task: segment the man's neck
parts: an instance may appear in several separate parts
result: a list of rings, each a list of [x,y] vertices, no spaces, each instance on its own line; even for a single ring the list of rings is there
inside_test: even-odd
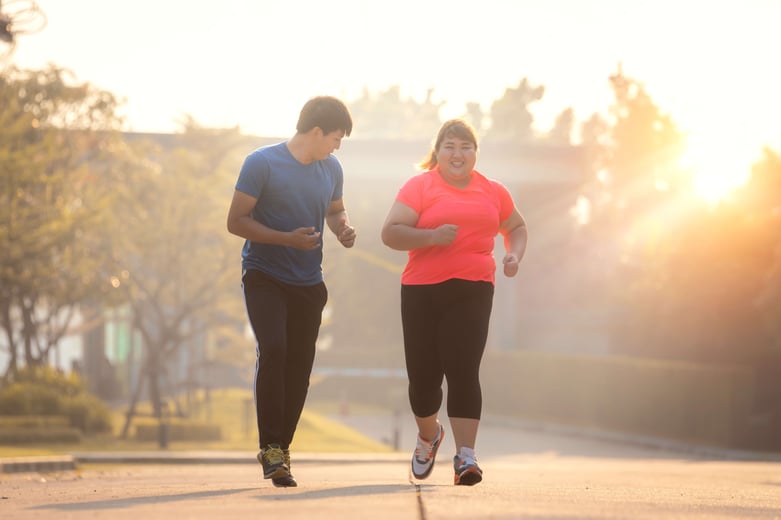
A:
[[[314,160],[309,150],[310,146],[308,136],[304,134],[297,133],[287,141],[287,148],[296,160],[303,164],[311,164]]]

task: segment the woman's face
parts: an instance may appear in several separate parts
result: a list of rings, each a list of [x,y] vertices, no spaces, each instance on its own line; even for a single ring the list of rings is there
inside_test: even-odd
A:
[[[469,181],[476,162],[477,154],[477,150],[475,144],[470,141],[463,140],[457,137],[446,137],[441,143],[437,151],[437,161],[442,177],[451,184],[459,186],[463,186],[467,185]]]

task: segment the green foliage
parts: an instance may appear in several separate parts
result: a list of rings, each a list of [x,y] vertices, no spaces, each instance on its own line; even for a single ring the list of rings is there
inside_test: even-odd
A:
[[[362,96],[348,103],[355,125],[356,131],[360,138],[400,140],[431,139],[438,130],[441,123],[439,112],[444,102],[433,102],[433,89],[429,90],[424,101],[419,102],[411,98],[402,99],[399,85],[394,85],[384,91],[377,93],[372,93],[365,89]]]
[[[109,283],[102,266],[111,264],[107,260],[106,237],[112,235],[105,225],[113,194],[109,178],[117,173],[116,150],[118,119],[114,113],[116,103],[113,96],[85,84],[72,84],[65,70],[52,67],[39,71],[5,70],[0,79],[0,210],[0,323],[10,356],[9,371],[13,372],[18,366],[45,363],[51,350],[64,335],[80,305],[98,300]]]
[[[0,429],[17,428],[61,428],[68,427],[69,423],[68,417],[56,415],[26,415],[22,416],[6,415],[0,415]]]
[[[63,416],[68,418],[68,425],[84,433],[100,433],[111,431],[110,411],[104,403],[85,391],[82,383],[76,375],[67,376],[47,367],[32,367],[21,370],[15,374],[13,381],[0,388],[0,415],[13,416]]]
[[[13,383],[0,391],[0,414],[9,415],[58,415],[61,410],[61,397],[56,391],[45,386],[33,383]]]
[[[26,428],[12,427],[0,429],[0,445],[42,444],[74,444],[82,442],[82,435],[80,430],[76,428],[64,427],[40,428]]]
[[[616,98],[607,121],[594,116],[584,128],[584,144],[596,178],[583,191],[591,202],[591,220],[583,229],[590,255],[599,263],[601,279],[590,287],[593,298],[602,298],[602,304],[614,311],[611,343],[614,351],[635,356],[688,360],[703,363],[736,363],[760,366],[774,343],[778,345],[778,276],[774,277],[774,250],[781,245],[778,201],[781,197],[781,160],[768,149],[745,188],[713,208],[692,198],[690,174],[680,167],[680,156],[686,142],[672,120],[657,107],[641,83],[625,76],[620,70],[609,79]]]
[[[543,86],[532,86],[526,77],[514,88],[508,88],[502,97],[492,103],[490,111],[491,124],[487,134],[487,138],[498,140],[512,141],[519,144],[531,142],[534,137],[533,126],[534,118],[529,107],[532,103],[542,100],[545,90]]]
[[[69,396],[76,396],[84,391],[84,386],[79,376],[75,373],[66,374],[47,366],[34,365],[24,367],[8,377],[10,381],[18,384],[42,387],[64,397]]]
[[[112,427],[110,413],[108,409],[104,403],[96,397],[90,394],[82,393],[82,394],[63,399],[61,403],[61,412],[69,417],[71,426],[75,427],[85,433],[106,433],[110,432]]]
[[[166,364],[183,349],[191,349],[188,358],[201,361],[207,357],[207,349],[222,342],[229,330],[244,326],[241,295],[236,293],[239,284],[240,270],[236,255],[242,244],[225,230],[225,217],[236,175],[244,157],[255,145],[235,129],[215,130],[201,128],[190,121],[182,134],[165,141],[148,138],[135,140],[132,144],[137,154],[148,158],[126,179],[124,188],[114,209],[114,218],[123,225],[123,233],[116,237],[117,257],[115,270],[126,274],[118,283],[118,290],[125,294],[129,304],[131,327],[140,338],[146,362],[136,383],[148,389],[154,415],[160,417],[168,388],[164,388],[161,374],[166,373]],[[135,404],[133,400],[121,434],[127,437]],[[139,396],[135,389],[131,389],[134,400]]]
[[[159,439],[160,431],[161,427],[167,429],[166,435],[169,441],[202,441],[207,442],[216,441],[220,441],[222,438],[221,426],[214,424],[209,424],[178,420],[174,420],[169,423],[163,423],[162,426],[159,422],[139,421],[135,427],[135,440],[142,442],[151,442]]]

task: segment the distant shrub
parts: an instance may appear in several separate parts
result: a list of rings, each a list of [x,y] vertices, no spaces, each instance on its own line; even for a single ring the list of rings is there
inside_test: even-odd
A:
[[[87,393],[81,380],[75,375],[66,375],[47,367],[24,368],[13,376],[0,390],[0,415],[13,416],[64,416],[68,418],[69,426],[77,429],[83,433],[103,433],[111,430],[110,412],[107,405],[91,394]]]
[[[72,444],[79,443],[82,439],[82,433],[76,428],[65,427],[43,428],[31,428],[6,428],[0,429],[0,444],[14,445],[21,444],[44,444],[63,443]]]
[[[70,421],[68,417],[62,416],[52,416],[48,415],[42,416],[34,416],[30,415],[18,416],[4,416],[0,415],[0,430],[15,428],[64,428],[69,427]]]
[[[101,400],[90,394],[85,393],[83,394],[63,399],[62,408],[62,412],[70,418],[70,425],[78,429],[87,434],[96,433],[110,433],[112,428],[110,412],[108,408]]]
[[[195,441],[199,442],[212,441],[218,441],[222,439],[222,435],[220,426],[211,424],[188,422],[190,421],[173,421],[166,425],[168,432],[167,436],[170,441]],[[135,439],[140,442],[157,441],[160,434],[160,424],[156,421],[136,424],[135,429]]]
[[[0,390],[0,414],[5,415],[56,415],[60,414],[62,396],[57,391],[40,384],[22,382],[12,384]]]

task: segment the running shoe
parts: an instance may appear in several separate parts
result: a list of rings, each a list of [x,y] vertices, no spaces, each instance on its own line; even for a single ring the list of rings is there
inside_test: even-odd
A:
[[[474,458],[457,455],[454,458],[454,469],[455,473],[454,480],[454,485],[462,485],[471,486],[479,483],[482,479],[482,471]]]
[[[289,468],[285,463],[284,453],[278,444],[270,444],[256,455],[263,468],[264,479],[268,479],[281,478],[289,476]]]
[[[413,476],[418,479],[424,479],[428,477],[432,471],[438,449],[444,436],[444,427],[438,423],[439,431],[436,437],[433,441],[429,442],[421,438],[418,433],[417,443],[411,463]]]
[[[283,449],[284,458],[284,462],[288,469],[289,473],[286,477],[271,478],[272,482],[275,487],[297,487],[297,482],[293,476],[291,470],[291,462],[289,449]]]

